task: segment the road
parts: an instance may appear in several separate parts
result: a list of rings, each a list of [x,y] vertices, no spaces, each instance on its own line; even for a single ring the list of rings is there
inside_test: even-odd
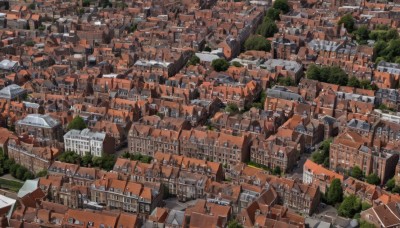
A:
[[[22,183],[24,183],[24,182],[20,180],[15,178],[10,174],[6,174],[2,176],[0,176],[3,180],[4,179],[14,181]]]

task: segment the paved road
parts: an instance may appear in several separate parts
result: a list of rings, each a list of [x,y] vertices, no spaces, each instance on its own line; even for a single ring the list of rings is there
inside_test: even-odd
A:
[[[17,193],[9,191],[2,189],[0,189],[0,195],[4,195],[5,196],[13,199],[17,199],[18,197],[17,198]]]
[[[0,176],[0,178],[4,179],[18,182],[23,183],[25,182],[23,181],[22,181],[13,177],[11,174],[6,174],[2,176]]]

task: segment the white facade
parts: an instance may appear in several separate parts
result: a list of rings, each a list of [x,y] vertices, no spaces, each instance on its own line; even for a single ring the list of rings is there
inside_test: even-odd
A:
[[[103,154],[103,145],[106,135],[105,133],[93,132],[86,128],[81,131],[77,130],[71,130],[64,135],[64,143],[65,151],[73,151],[83,156],[87,153],[89,153],[93,156],[101,157]]]
[[[313,173],[310,171],[306,169],[304,169],[303,172],[303,183],[308,184],[312,183],[313,181]]]

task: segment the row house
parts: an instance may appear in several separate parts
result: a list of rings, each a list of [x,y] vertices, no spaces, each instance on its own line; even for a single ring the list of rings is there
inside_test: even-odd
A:
[[[229,168],[241,162],[246,162],[249,158],[249,149],[248,151],[249,139],[247,135],[239,136],[235,136],[228,134],[211,131],[187,130],[182,130],[180,137],[180,151],[182,155],[195,158],[206,160],[210,160],[215,162],[219,162],[225,165]]]
[[[25,143],[23,139],[10,139],[8,142],[8,157],[13,160],[18,164],[22,165],[30,171],[35,174],[43,170],[47,170],[50,166],[55,160],[60,153],[59,149],[52,147],[41,147],[32,143],[27,139]]]
[[[248,206],[246,208],[242,209],[239,215],[237,215],[238,220],[244,227],[248,228],[256,226],[267,226],[272,223],[279,224],[283,226],[289,226],[299,228],[305,227],[305,220],[303,217],[292,212],[286,207],[277,204],[278,198],[276,191],[272,187],[262,193],[259,197]]]
[[[223,104],[236,104],[239,109],[245,108],[245,105],[250,104],[253,100],[257,98],[261,91],[261,87],[260,84],[254,81],[250,81],[245,85],[224,85],[214,86],[209,82],[205,82],[199,87],[200,99],[207,99],[211,100],[217,97],[222,100]]]
[[[108,208],[113,209],[119,209],[128,212],[135,213],[143,215],[150,214],[153,209],[158,206],[161,201],[163,194],[162,190],[159,184],[157,188],[154,184],[153,187],[155,188],[146,187],[144,184],[110,178],[104,178],[95,181],[90,187],[91,195],[91,201],[105,204]]]
[[[296,181],[288,179],[281,178],[273,180],[269,183],[267,189],[270,187],[274,188],[277,193],[278,197],[278,202],[284,206],[294,209],[303,213],[311,215],[315,212],[318,207],[320,200],[320,191],[318,187],[316,188],[306,184],[300,183]]]
[[[265,140],[261,140],[257,138],[253,140],[250,149],[250,161],[266,166],[272,170],[277,167],[286,172],[292,170],[297,161],[298,153],[294,147],[288,146],[281,146],[277,145],[272,141]]]
[[[167,152],[174,154],[179,154],[180,150],[179,140],[179,136],[180,132],[175,131],[171,130],[164,130],[158,129],[153,127],[140,124],[134,124],[129,132],[128,140],[128,144],[129,152],[134,154],[136,153],[153,156],[155,151]]]
[[[398,154],[383,151],[379,146],[371,146],[369,140],[357,133],[352,131],[348,131],[341,134],[336,138],[334,140],[330,148],[330,168],[342,172],[350,169],[356,166],[360,167],[364,174],[368,175],[375,172],[380,178],[383,183],[393,176],[399,158]]]

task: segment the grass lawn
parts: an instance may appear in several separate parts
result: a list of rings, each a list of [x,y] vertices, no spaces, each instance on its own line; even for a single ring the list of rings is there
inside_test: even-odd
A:
[[[22,187],[23,183],[16,181],[4,179],[0,178],[0,189],[4,189],[9,190],[14,192],[18,192],[21,187]]]

